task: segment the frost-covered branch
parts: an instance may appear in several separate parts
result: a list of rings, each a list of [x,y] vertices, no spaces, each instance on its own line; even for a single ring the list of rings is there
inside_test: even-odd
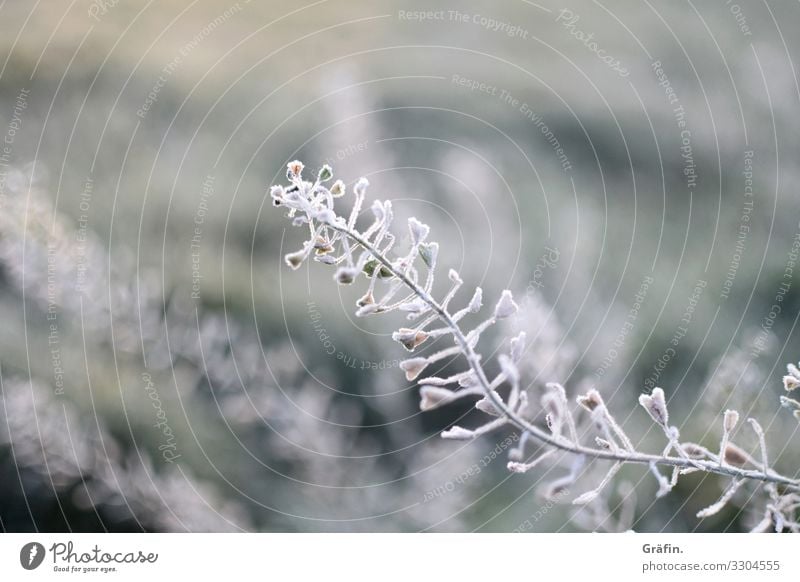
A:
[[[392,232],[394,218],[391,201],[376,201],[370,206],[372,220],[364,229],[359,227],[368,181],[361,177],[353,187],[353,202],[348,216],[338,214],[334,201],[345,196],[346,186],[340,179],[326,187],[332,178],[331,167],[324,165],[313,182],[303,179],[304,164],[296,160],[287,166],[288,186],[272,186],[270,193],[274,206],[286,208],[293,225],[308,229],[308,237],[302,248],[285,256],[286,263],[295,270],[309,259],[336,267],[334,278],[339,284],[350,285],[363,275],[369,281],[366,292],[357,302],[356,316],[366,316],[396,311],[405,313],[409,323],[391,336],[411,353],[426,342],[449,334],[456,345],[425,356],[414,356],[400,363],[409,381],[417,380],[431,364],[448,359],[464,359],[465,369],[447,377],[421,377],[421,410],[430,410],[463,398],[480,397],[475,406],[491,418],[474,430],[454,425],[441,434],[446,439],[471,439],[501,427],[515,427],[524,436],[508,469],[523,473],[561,449],[572,456],[570,473],[551,484],[551,490],[562,490],[579,479],[587,459],[613,461],[599,485],[574,500],[581,504],[592,502],[626,462],[647,465],[659,481],[659,497],[671,491],[681,475],[698,471],[732,478],[732,482],[715,505],[699,513],[699,517],[711,516],[721,510],[744,482],[768,483],[774,498],[768,515],[774,524],[777,508],[786,506],[786,497],[800,491],[800,480],[781,475],[769,467],[764,435],[758,422],[748,419],[760,443],[760,463],[731,441],[740,415],[727,410],[723,419],[723,435],[718,455],[695,443],[681,443],[678,428],[670,425],[664,391],[658,388],[640,397],[640,404],[664,434],[666,445],[660,454],[640,452],[607,407],[599,392],[593,389],[577,398],[578,405],[587,413],[597,433],[591,446],[581,442],[564,387],[550,383],[540,402],[545,415],[544,428],[529,421],[529,396],[522,388],[518,364],[525,354],[525,333],[509,340],[509,352],[498,356],[499,372],[491,378],[476,348],[483,333],[499,321],[513,316],[519,309],[508,289],[502,292],[491,314],[470,329],[461,326],[464,318],[482,311],[483,291],[475,288],[470,301],[462,308],[453,312],[450,306],[464,282],[455,270],[448,270],[449,290],[438,301],[433,294],[439,247],[437,243],[428,241],[429,227],[414,217],[407,221],[411,247],[401,255],[394,250],[398,235]],[[524,443],[532,439],[543,447],[538,458],[524,463]],[[793,388],[800,385],[800,374],[789,369]],[[658,467],[673,469],[668,479]]]

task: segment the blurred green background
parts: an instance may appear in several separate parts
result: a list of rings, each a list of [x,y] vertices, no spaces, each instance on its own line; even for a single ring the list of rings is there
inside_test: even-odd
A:
[[[437,432],[472,412],[465,406],[420,414],[417,389],[396,369],[403,350],[388,337],[399,322],[354,318],[358,290],[336,288],[324,266],[289,272],[281,258],[304,240],[265,196],[269,185],[282,182],[286,162],[299,157],[313,172],[327,160],[347,183],[367,175],[371,196],[393,200],[399,219],[423,217],[442,246],[442,265],[456,267],[469,286],[481,285],[488,299],[510,288],[525,309],[507,330],[526,329],[533,342],[526,377],[533,402],[546,381],[562,381],[571,396],[595,385],[642,448],[659,451],[664,444],[635,403],[644,387],[663,386],[683,438],[717,447],[721,411],[733,406],[762,420],[778,469],[797,475],[796,420],[777,403],[784,363],[798,360],[798,285],[792,255],[800,220],[797,190],[800,88],[797,79],[799,7],[792,3],[576,2],[376,2],[333,0],[309,3],[180,1],[10,2],[0,3],[0,109],[1,157],[0,304],[3,413],[0,419],[0,525],[4,530],[531,531],[617,530],[740,531],[761,517],[747,503],[751,489],[716,518],[698,522],[693,514],[718,497],[724,482],[688,475],[671,495],[652,504],[656,483],[640,468],[625,468],[605,505],[574,512],[568,498],[545,500],[541,487],[564,472],[560,465],[522,476],[506,472],[505,433],[466,443],[441,442]],[[749,451],[758,444],[744,429],[736,441]]]

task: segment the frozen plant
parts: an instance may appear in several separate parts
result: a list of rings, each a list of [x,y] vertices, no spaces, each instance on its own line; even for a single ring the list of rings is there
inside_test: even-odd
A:
[[[800,370],[795,364],[789,363],[787,366],[787,373],[783,378],[783,384],[785,391],[792,392],[800,387]],[[780,399],[782,406],[792,410],[794,418],[800,421],[800,402],[793,398],[786,396],[781,396]]]
[[[288,185],[274,185],[269,191],[274,206],[285,209],[294,226],[309,230],[303,247],[284,256],[287,265],[296,270],[310,259],[334,267],[334,281],[347,286],[364,277],[367,289],[356,303],[356,315],[361,317],[392,312],[404,312],[409,323],[391,336],[407,350],[414,353],[420,345],[448,336],[456,344],[426,355],[413,356],[400,363],[408,381],[418,381],[423,412],[466,398],[476,398],[475,407],[489,418],[475,429],[454,425],[440,434],[445,439],[471,439],[503,427],[516,429],[522,436],[518,447],[510,451],[509,471],[523,474],[561,450],[571,458],[567,472],[548,486],[549,495],[556,495],[575,486],[589,460],[610,462],[610,466],[596,485],[573,499],[575,505],[592,504],[624,464],[646,465],[658,483],[657,498],[670,493],[682,475],[697,472],[717,475],[730,480],[719,500],[696,514],[699,519],[713,516],[725,507],[745,482],[762,486],[769,496],[763,519],[753,530],[798,530],[795,515],[800,497],[800,480],[779,474],[770,465],[764,432],[756,420],[748,417],[747,424],[759,442],[760,456],[756,460],[733,441],[741,415],[728,409],[722,419],[722,437],[718,451],[680,439],[678,428],[671,424],[664,391],[660,387],[640,396],[639,402],[667,441],[661,453],[640,452],[594,388],[576,398],[579,410],[587,415],[594,430],[594,440],[587,444],[578,432],[576,419],[565,390],[559,383],[549,383],[540,401],[545,420],[543,427],[530,420],[533,406],[527,390],[523,388],[518,364],[526,357],[526,337],[524,332],[508,340],[508,351],[497,356],[498,372],[490,376],[477,347],[483,333],[497,322],[514,316],[519,309],[510,291],[505,289],[486,318],[471,328],[461,325],[464,319],[483,310],[483,291],[476,287],[467,303],[458,310],[450,306],[464,283],[458,273],[450,268],[448,291],[437,300],[433,292],[439,245],[429,240],[430,227],[414,217],[407,224],[411,244],[408,252],[394,253],[393,212],[391,201],[374,201],[370,207],[372,219],[367,225],[360,225],[368,181],[362,177],[354,184],[349,214],[340,214],[334,203],[347,195],[345,182],[337,180],[328,186],[334,175],[330,166],[325,163],[313,180],[304,179],[304,163],[295,160],[287,166]],[[465,369],[447,376],[425,375],[426,369],[462,360]],[[528,459],[525,443],[537,444],[538,455]],[[790,368],[790,385],[797,388],[800,378]]]

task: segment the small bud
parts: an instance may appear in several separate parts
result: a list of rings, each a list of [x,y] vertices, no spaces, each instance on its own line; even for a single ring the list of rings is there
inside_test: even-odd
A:
[[[286,254],[284,258],[287,265],[289,266],[294,270],[298,269],[302,264],[307,257],[307,254],[306,250],[301,250]]]
[[[729,433],[732,432],[738,422],[739,418],[739,413],[734,410],[726,410],[724,414],[723,425],[724,430]]]
[[[336,180],[331,187],[330,190],[331,195],[336,198],[342,197],[345,193],[346,189],[345,183],[341,180]]]
[[[417,220],[417,219],[413,217],[408,220],[409,230],[411,235],[412,243],[415,246],[421,244],[425,240],[428,235],[430,230],[429,226],[426,225]]]
[[[497,407],[488,397],[484,396],[482,399],[478,400],[475,404],[475,408],[483,412],[492,416],[501,416],[501,411]]]
[[[363,307],[367,305],[373,305],[375,302],[374,297],[371,291],[368,291],[367,293],[358,300],[357,299],[356,305],[359,307]]]
[[[430,243],[424,243],[419,245],[419,253],[421,258],[428,268],[433,269],[436,263],[436,259],[438,254],[439,246],[435,241]]]
[[[428,334],[423,331],[419,331],[407,328],[402,328],[392,334],[392,338],[396,341],[400,342],[408,351],[412,351],[417,347],[428,339]]]
[[[473,431],[465,429],[458,426],[454,426],[447,430],[441,433],[442,438],[449,439],[463,440],[468,439],[472,439],[475,435]]]
[[[363,271],[368,277],[373,277],[376,267],[379,271],[377,276],[382,279],[389,278],[393,277],[392,273],[382,264],[376,259],[370,259],[364,264]]]
[[[511,472],[515,473],[519,473],[521,474],[527,472],[528,469],[525,463],[510,461],[507,465],[507,469]]]
[[[463,283],[458,273],[458,272],[453,269],[450,269],[448,273],[448,277],[452,283],[459,285]]]
[[[383,203],[379,200],[375,200],[371,206],[371,210],[373,214],[378,222],[383,222],[386,215],[385,210]]]
[[[341,267],[335,272],[334,279],[340,284],[345,285],[353,283],[358,273],[357,269],[350,267]]]
[[[508,290],[504,290],[501,295],[501,297],[496,306],[495,311],[495,319],[504,319],[514,314],[518,311],[518,307],[514,301],[511,292]]]
[[[655,388],[650,395],[644,394],[640,395],[639,400],[640,405],[645,409],[653,420],[662,427],[666,427],[668,422],[668,413],[663,390],[660,388]]]
[[[598,391],[594,389],[590,389],[586,395],[578,396],[576,400],[579,405],[590,412],[604,405],[603,400]]]
[[[283,204],[284,200],[285,191],[283,187],[278,185],[279,186],[272,186],[270,189],[270,195],[272,199],[273,205],[277,207]]]
[[[328,254],[319,255],[315,256],[315,261],[325,264],[331,265],[336,263],[336,258]]]
[[[354,187],[354,191],[357,196],[361,197],[365,195],[366,189],[369,185],[369,181],[366,178],[362,177],[356,183]]]
[[[478,286],[475,291],[473,296],[468,305],[468,309],[470,313],[477,313],[481,309],[482,305],[482,289]]]
[[[800,379],[799,379],[793,375],[783,375],[783,381],[784,389],[788,392],[792,391],[800,387]]]
[[[314,243],[314,248],[317,252],[317,254],[321,255],[329,253],[334,250],[331,245],[330,240],[325,237],[318,235]]]
[[[526,332],[520,332],[516,337],[511,339],[510,346],[510,354],[513,361],[518,362],[521,360],[525,346],[526,338]]]
[[[706,451],[704,448],[694,443],[688,442],[680,444],[682,449],[689,457],[697,459],[703,458],[707,456]]]
[[[725,462],[732,465],[741,467],[747,465],[750,461],[749,455],[736,445],[730,443],[725,447],[724,458]]]
[[[287,167],[287,178],[291,181],[295,179],[299,179],[301,177],[304,165],[301,161],[296,160],[289,163]]]
[[[426,411],[434,409],[445,404],[452,399],[453,395],[451,391],[444,388],[429,386],[423,386],[420,390],[421,399],[420,404],[420,408],[422,411]]]
[[[332,169],[330,165],[324,164],[319,171],[318,178],[319,182],[325,182],[331,179],[333,174],[332,173]]]
[[[416,358],[411,358],[400,362],[400,368],[405,372],[407,381],[411,381],[415,380],[428,365],[428,361],[426,358],[418,357]]]

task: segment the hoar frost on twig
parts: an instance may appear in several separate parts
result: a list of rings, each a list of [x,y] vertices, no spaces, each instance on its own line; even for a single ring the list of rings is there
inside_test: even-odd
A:
[[[348,194],[345,182],[338,180],[326,186],[334,176],[331,167],[324,164],[313,181],[303,178],[304,164],[295,160],[287,166],[288,186],[274,185],[269,192],[275,207],[286,208],[293,225],[309,230],[303,248],[285,255],[287,265],[297,270],[309,259],[335,267],[334,281],[348,286],[363,276],[367,281],[367,290],[357,302],[357,317],[401,311],[411,323],[398,329],[391,337],[411,353],[427,341],[449,335],[456,345],[425,356],[414,356],[400,363],[408,381],[419,380],[422,410],[430,410],[464,398],[477,397],[475,407],[492,418],[474,430],[454,425],[441,434],[447,439],[472,439],[501,427],[512,427],[522,432],[521,445],[510,452],[509,471],[523,473],[549,458],[559,449],[573,457],[568,474],[550,484],[550,492],[561,491],[578,481],[588,458],[611,461],[611,465],[598,485],[574,498],[574,504],[587,504],[595,500],[624,464],[645,464],[657,479],[659,497],[670,493],[683,473],[702,472],[732,479],[718,501],[697,514],[701,519],[720,512],[745,482],[766,484],[771,497],[763,519],[756,529],[794,529],[793,517],[800,498],[800,481],[780,474],[769,467],[764,432],[754,419],[747,419],[760,444],[761,458],[759,462],[731,441],[739,419],[738,411],[726,411],[723,420],[723,435],[718,454],[696,443],[681,442],[678,428],[670,425],[666,397],[661,387],[641,396],[639,402],[667,439],[662,454],[641,453],[612,415],[599,392],[593,389],[577,398],[577,404],[588,415],[597,433],[591,445],[582,443],[576,429],[576,420],[562,385],[550,383],[540,402],[545,414],[545,428],[528,420],[529,396],[522,386],[518,364],[525,356],[525,333],[510,340],[510,352],[498,355],[499,372],[491,378],[477,349],[482,334],[501,320],[512,317],[519,309],[510,291],[504,289],[489,315],[469,330],[461,324],[466,315],[479,314],[483,307],[483,291],[477,287],[465,307],[454,311],[449,307],[464,283],[456,270],[448,270],[449,290],[438,300],[432,294],[440,245],[429,241],[430,227],[413,217],[407,223],[411,246],[403,255],[393,251],[398,234],[392,232],[394,217],[391,201],[375,201],[370,205],[371,223],[359,226],[369,181],[361,177],[353,187],[351,210],[340,216],[334,202]],[[466,368],[447,377],[420,377],[431,364],[448,359],[463,360]],[[525,443],[533,440],[544,448],[538,457],[523,463]],[[800,371],[792,365],[784,381],[787,391],[800,387]],[[783,405],[796,408],[794,415],[800,417],[800,403],[783,396]],[[661,473],[660,467],[672,469],[669,478]]]

